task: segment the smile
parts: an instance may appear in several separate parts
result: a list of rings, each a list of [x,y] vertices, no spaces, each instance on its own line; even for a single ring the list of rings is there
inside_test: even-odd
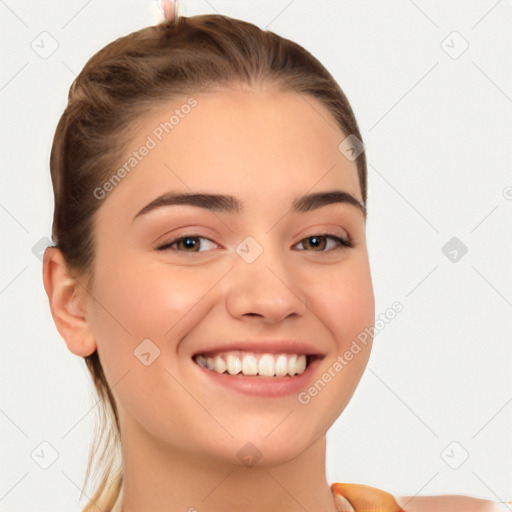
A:
[[[290,354],[284,353],[278,354],[247,352],[237,350],[213,354],[199,354],[194,357],[194,361],[201,366],[219,374],[241,375],[248,376],[281,377],[300,375],[305,371],[310,361],[310,357],[303,354]]]

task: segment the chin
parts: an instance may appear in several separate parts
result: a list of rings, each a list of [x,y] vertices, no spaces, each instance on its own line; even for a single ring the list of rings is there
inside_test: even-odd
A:
[[[299,456],[316,441],[313,439],[300,439],[295,436],[285,435],[280,435],[276,433],[272,433],[265,439],[255,439],[249,435],[246,436],[242,435],[226,441],[220,445],[215,446],[215,449],[210,452],[212,456],[226,463],[239,466],[254,467],[270,467],[286,463],[294,459]]]

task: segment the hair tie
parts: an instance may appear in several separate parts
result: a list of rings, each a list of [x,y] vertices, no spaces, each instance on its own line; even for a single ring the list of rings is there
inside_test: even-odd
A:
[[[166,26],[170,27],[174,27],[178,21],[179,15],[179,0],[158,0],[158,5],[163,14],[164,18],[164,22]]]

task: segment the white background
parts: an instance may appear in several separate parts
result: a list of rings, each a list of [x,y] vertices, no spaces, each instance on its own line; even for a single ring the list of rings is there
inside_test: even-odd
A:
[[[510,145],[512,119],[511,0],[453,1],[404,0],[388,1],[240,1],[187,1],[181,14],[220,13],[252,22],[302,44],[328,68],[348,96],[360,126],[369,164],[369,214],[367,228],[377,316],[398,299],[405,309],[377,335],[368,368],[349,406],[328,434],[328,480],[369,484],[396,494],[465,494],[499,501],[512,498],[512,214],[512,181]],[[0,510],[12,512],[81,511],[79,498],[94,421],[90,379],[82,359],[68,352],[54,325],[42,284],[42,263],[31,251],[41,238],[50,237],[53,203],[48,161],[54,130],[66,103],[69,85],[91,55],[115,38],[161,20],[152,1],[39,1],[1,0],[0,7],[2,41],[0,74],[1,148],[0,224],[2,236],[0,295],[2,388],[0,406],[1,457]],[[45,440],[58,451],[58,460],[45,471],[35,463],[30,454]],[[32,48],[46,30],[59,45],[55,52],[44,60]],[[442,247],[455,235],[469,250],[455,263],[442,253]],[[463,39],[470,45],[464,53],[453,58],[463,47]]]

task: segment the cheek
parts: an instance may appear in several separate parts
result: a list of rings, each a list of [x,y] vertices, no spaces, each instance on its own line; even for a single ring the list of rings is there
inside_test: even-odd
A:
[[[373,290],[368,273],[363,268],[357,269],[353,266],[350,273],[335,275],[323,283],[316,283],[323,291],[318,288],[313,291],[312,296],[316,296],[316,302],[310,308],[330,332],[328,335],[334,340],[333,351],[323,360],[318,373],[319,377],[309,388],[305,389],[299,400],[303,407],[316,417],[321,419],[317,426],[317,434],[323,433],[334,423],[350,402],[365,370],[371,353],[372,339],[370,327],[374,326],[375,312]]]
[[[179,334],[182,324],[187,323],[186,319],[192,315],[194,309],[218,279],[215,272],[201,272],[194,268],[185,268],[174,269],[161,263],[147,266],[140,265],[139,270],[128,265],[125,269],[119,265],[115,274],[104,280],[97,288],[99,300],[109,314],[102,314],[103,326],[118,332],[121,338],[129,337],[134,345],[146,338],[154,339],[158,344],[169,336],[173,337],[173,331]]]
[[[315,279],[310,281],[308,297],[308,302],[313,313],[320,318],[331,331],[337,342],[337,349],[339,353],[347,349],[353,339],[367,328],[373,326],[375,318],[375,303],[372,284],[368,262],[366,258],[358,258],[344,266],[334,267],[332,272],[325,271]]]
[[[335,340],[335,352],[324,360],[320,374],[325,386],[321,393],[322,397],[316,405],[322,410],[318,413],[324,418],[325,425],[331,425],[345,408],[352,397],[364,372],[371,353],[372,339],[370,328],[375,324],[375,303],[368,259],[362,257],[355,259],[345,266],[340,266],[336,274],[332,275],[322,283],[323,292],[319,289],[314,290],[313,296],[321,297],[321,303],[317,305],[317,315],[324,314],[320,317],[330,330]]]
[[[114,272],[107,272],[107,265],[97,273],[93,295],[95,299],[90,320],[97,345],[100,359],[108,381],[113,385],[123,379],[123,388],[134,386],[132,393],[146,388],[148,393],[152,385],[159,389],[164,372],[157,370],[165,365],[172,373],[179,367],[176,356],[180,341],[187,333],[204,307],[202,300],[218,278],[216,271],[204,276],[195,269],[172,269],[165,265],[121,265],[117,260]],[[152,361],[146,367],[143,357],[148,357]],[[124,378],[129,372],[129,378]]]
[[[193,268],[172,269],[162,263],[151,265],[140,265],[138,269],[132,265],[115,265],[116,273],[98,272],[94,291],[97,301],[94,308],[93,327],[102,366],[120,407],[159,436],[181,438],[190,434],[192,424],[197,424],[197,414],[206,416],[180,384],[187,372],[180,367],[180,362],[176,354],[179,340],[186,335],[207,311],[208,292],[223,274],[212,271],[201,272]],[[141,359],[144,352],[149,354],[150,364],[146,365]],[[181,411],[182,420],[177,421],[173,410]],[[167,411],[162,409],[162,404],[171,404]],[[142,341],[150,339],[156,347]]]

